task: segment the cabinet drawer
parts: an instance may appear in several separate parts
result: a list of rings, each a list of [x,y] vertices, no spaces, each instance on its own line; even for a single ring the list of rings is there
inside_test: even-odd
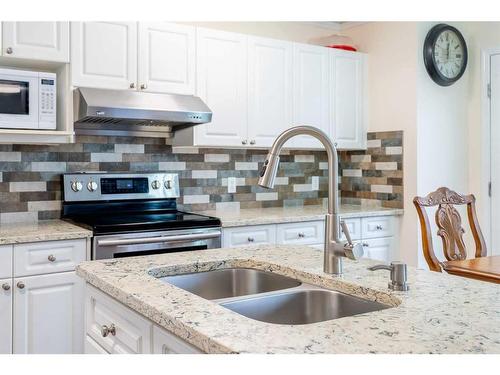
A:
[[[85,341],[85,349],[84,354],[109,354],[107,351],[98,344],[92,338],[87,335],[86,334]]]
[[[359,218],[345,218],[347,219],[343,219],[347,225],[352,240],[357,240],[361,239],[361,219]],[[346,239],[339,222],[339,232],[341,240],[346,240]]]
[[[111,354],[151,354],[151,341],[152,323],[138,314],[91,286],[87,285],[86,302],[86,334],[90,336],[98,345]],[[105,326],[109,328],[114,327],[114,333],[109,333],[105,336],[102,331]]]
[[[12,245],[3,245],[1,246],[0,247],[0,278],[8,278],[12,277],[12,249]]]
[[[363,240],[364,258],[382,261],[383,262],[390,262],[392,259],[394,240],[393,236],[386,238]]]
[[[74,240],[55,241],[20,244],[14,246],[14,276],[17,277],[52,273],[68,271],[73,271],[76,265],[86,259],[86,239],[78,239]]]
[[[276,243],[276,225],[257,225],[259,226],[254,226],[231,228],[224,229],[223,234],[223,241],[224,247],[236,247],[249,245],[266,244],[271,244]]]
[[[310,222],[305,222],[285,224],[281,224],[277,225],[277,244],[316,244],[324,241],[324,235],[325,225],[324,221],[314,221]]]
[[[186,342],[180,338],[170,333],[164,329],[158,326],[154,325],[153,328],[153,354],[200,354],[204,353],[197,348]]]
[[[362,219],[362,238],[365,239],[385,237],[394,236],[394,218],[391,216],[383,216],[381,217],[368,217]]]

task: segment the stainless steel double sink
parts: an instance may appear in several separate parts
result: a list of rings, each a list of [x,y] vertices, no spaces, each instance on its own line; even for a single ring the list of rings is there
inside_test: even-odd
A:
[[[291,325],[309,324],[386,309],[392,307],[387,305],[305,283],[295,279],[270,272],[245,268],[227,268],[203,272],[176,275],[159,278],[163,283],[168,283],[199,296],[219,304],[224,307],[249,318],[268,323]]]

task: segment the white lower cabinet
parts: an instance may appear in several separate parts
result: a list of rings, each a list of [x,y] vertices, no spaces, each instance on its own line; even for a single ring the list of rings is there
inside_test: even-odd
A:
[[[382,238],[363,240],[362,244],[364,248],[364,257],[369,259],[378,260],[382,262],[389,262],[392,260],[394,244],[394,237],[385,237],[387,238]]]
[[[255,245],[272,244],[276,243],[276,225],[257,225],[253,226],[228,228],[223,229],[223,247],[235,247],[251,245]]]
[[[38,354],[53,353],[62,354],[81,353],[83,349],[83,320],[84,282],[73,272],[14,278],[13,329],[13,350],[15,354]]]
[[[202,353],[201,351],[183,340],[155,324],[91,285],[87,284],[85,300],[86,306],[86,321],[85,354],[187,354]]]
[[[323,220],[316,221],[235,227],[223,229],[223,247],[237,247],[255,244],[276,244],[307,245],[312,248],[320,250],[324,249],[325,224]],[[394,247],[396,243],[396,217],[392,216],[361,217],[343,219],[346,223],[349,229],[352,240],[362,242],[364,249],[364,258],[378,260],[384,262],[389,262],[394,259],[395,254]],[[342,241],[346,240],[339,224],[339,231]]]
[[[0,354],[7,354],[12,352],[12,300],[13,302],[12,293],[12,279],[0,279],[0,348]]]

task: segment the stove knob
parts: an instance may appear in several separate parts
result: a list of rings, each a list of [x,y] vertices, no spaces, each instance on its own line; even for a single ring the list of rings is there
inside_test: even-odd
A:
[[[155,190],[160,188],[161,186],[161,185],[160,181],[156,180],[155,180],[153,181],[152,181],[151,185],[154,190],[155,188]]]
[[[165,188],[168,189],[172,189],[172,184],[171,180],[166,180],[165,183]]]
[[[87,189],[91,192],[95,192],[93,191],[97,190],[98,186],[96,182],[94,181],[89,181],[87,185]]]
[[[83,186],[82,182],[78,181],[71,181],[71,188],[74,192],[78,192],[82,190]]]

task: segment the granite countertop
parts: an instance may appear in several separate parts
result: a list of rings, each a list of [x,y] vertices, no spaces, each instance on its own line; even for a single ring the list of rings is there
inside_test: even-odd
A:
[[[37,242],[41,241],[60,240],[72,239],[90,237],[92,236],[92,231],[85,229],[81,227],[62,220],[46,220],[42,221],[22,223],[0,224],[0,245],[19,243]]]
[[[424,270],[409,269],[410,290],[406,292],[390,292],[387,287],[389,276],[385,271],[370,272],[366,269],[373,261],[344,261],[345,274],[339,277],[322,273],[323,253],[304,246],[269,245],[227,249],[219,249],[89,262],[81,263],[76,272],[89,283],[193,345],[208,353],[500,353],[500,289],[498,285]],[[160,281],[156,277],[228,267],[255,268],[293,277],[302,281],[385,303],[394,307],[384,310],[307,325],[278,325],[252,320],[222,307],[215,303]]]
[[[231,211],[218,211],[214,210],[197,212],[200,214],[217,217],[221,220],[223,227],[232,227],[252,225],[271,224],[306,221],[323,220],[327,212],[327,208],[322,206],[304,206],[302,207],[289,207],[243,209]],[[379,216],[402,215],[404,209],[397,209],[378,207],[365,207],[358,205],[350,205],[342,204],[340,207],[340,215],[345,218]]]

